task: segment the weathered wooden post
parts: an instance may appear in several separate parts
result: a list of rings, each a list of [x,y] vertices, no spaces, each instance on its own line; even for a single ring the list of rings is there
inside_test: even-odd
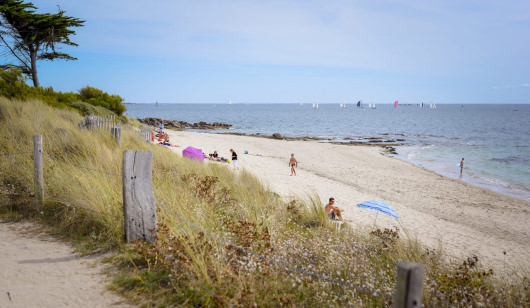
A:
[[[397,274],[396,287],[393,302],[393,308],[405,308],[422,307],[423,305],[422,299],[423,295],[423,288],[424,266],[421,264],[409,262],[400,262],[397,266]]]
[[[119,146],[121,147],[121,128],[118,128],[114,127],[110,129],[111,131],[112,136],[115,138]]]
[[[44,199],[44,187],[43,164],[43,139],[41,134],[33,136],[34,149],[33,153],[34,165],[34,181],[35,203],[35,210],[41,210]]]
[[[122,174],[123,182],[123,198],[124,220],[124,228],[125,240],[129,242],[140,239],[141,241],[154,242],[156,238],[157,228],[156,207],[152,185],[152,165],[153,151],[137,151],[129,150],[123,152],[123,170]]]

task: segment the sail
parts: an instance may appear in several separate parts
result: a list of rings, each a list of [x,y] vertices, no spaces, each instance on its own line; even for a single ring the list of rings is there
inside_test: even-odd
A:
[[[358,101],[357,106],[357,107],[361,107],[361,101]]]
[[[398,102],[397,99],[394,103],[394,107],[397,107],[398,106]]]

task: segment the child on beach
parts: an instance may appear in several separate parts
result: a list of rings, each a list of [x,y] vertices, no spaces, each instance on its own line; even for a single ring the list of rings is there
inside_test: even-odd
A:
[[[293,176],[293,172],[296,177],[296,172],[295,167],[297,167],[297,161],[295,157],[294,158],[294,154],[291,154],[291,157],[289,161],[289,165],[291,168],[291,176]]]
[[[463,157],[460,163],[460,175],[462,175],[464,164],[464,159]]]

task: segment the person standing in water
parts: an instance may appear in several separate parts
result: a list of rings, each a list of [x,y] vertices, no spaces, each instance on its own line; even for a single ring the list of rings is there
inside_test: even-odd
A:
[[[295,167],[297,167],[297,161],[295,157],[294,158],[294,154],[291,154],[291,159],[290,157],[289,165],[291,168],[291,177],[294,174],[296,177],[296,172]]]
[[[460,163],[460,175],[462,175],[463,171],[464,163],[464,159],[463,157]]]

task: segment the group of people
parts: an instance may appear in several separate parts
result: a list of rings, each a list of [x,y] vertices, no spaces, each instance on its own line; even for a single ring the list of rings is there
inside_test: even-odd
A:
[[[223,162],[227,162],[229,161],[225,158],[218,155],[217,151],[213,151],[215,152],[212,154],[204,155],[206,159],[208,159],[212,161]],[[237,153],[232,149],[230,149],[231,155],[231,161],[233,165],[234,169],[238,169],[237,162]]]

